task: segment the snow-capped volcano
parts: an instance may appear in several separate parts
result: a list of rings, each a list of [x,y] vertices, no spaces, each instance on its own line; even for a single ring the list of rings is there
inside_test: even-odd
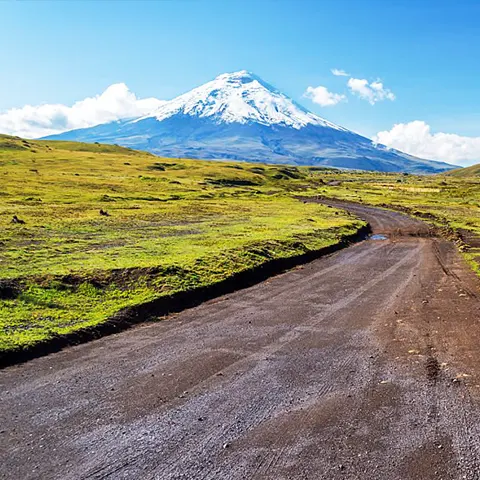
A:
[[[319,165],[368,170],[432,173],[455,168],[445,163],[424,160],[375,144],[370,140],[332,123],[312,113],[252,73],[243,70],[238,72],[221,75],[211,81],[159,106],[155,111],[139,118],[113,122],[84,129],[76,130],[45,138],[91,142],[115,143],[169,157],[178,157],[212,159],[231,159],[257,162],[305,165]]]
[[[309,124],[325,126],[340,130],[344,129],[308,111],[277,90],[246,70],[220,75],[212,81],[194,89],[166,103],[150,114],[140,119],[154,117],[160,121],[179,114],[202,118],[209,118],[219,123],[242,123],[254,122],[264,125],[278,125],[287,126],[299,129]]]

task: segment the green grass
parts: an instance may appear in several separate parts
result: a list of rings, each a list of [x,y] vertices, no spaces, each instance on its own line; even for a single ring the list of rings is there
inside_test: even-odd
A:
[[[121,309],[174,293],[212,284],[272,259],[289,257],[337,243],[344,236],[354,233],[363,223],[345,213],[316,204],[305,204],[295,199],[295,195],[314,195],[322,185],[324,170],[242,163],[212,162],[181,159],[166,159],[116,146],[49,141],[33,141],[0,135],[0,286],[13,284],[18,294],[0,301],[0,352],[24,348],[44,340],[103,322]],[[14,214],[25,223],[11,223]]]

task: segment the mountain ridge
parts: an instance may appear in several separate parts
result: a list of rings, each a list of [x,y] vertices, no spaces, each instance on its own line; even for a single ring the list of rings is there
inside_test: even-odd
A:
[[[73,140],[88,142],[114,143],[166,156],[212,159],[226,159],[301,165],[319,165],[368,170],[420,173],[435,173],[456,168],[446,163],[420,159],[375,143],[370,140],[331,122],[311,112],[251,72],[242,71],[220,75],[211,81],[162,104],[151,113],[138,118],[117,121],[46,137],[46,139]]]

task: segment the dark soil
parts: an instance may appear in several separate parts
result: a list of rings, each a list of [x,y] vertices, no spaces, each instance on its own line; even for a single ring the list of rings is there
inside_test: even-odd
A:
[[[21,286],[19,282],[14,280],[4,280],[0,279],[0,300],[4,300],[13,299],[17,297],[21,292]]]

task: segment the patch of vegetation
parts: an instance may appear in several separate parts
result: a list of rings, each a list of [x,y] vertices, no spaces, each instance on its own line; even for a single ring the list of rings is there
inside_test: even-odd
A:
[[[273,175],[273,178],[280,179],[294,179],[305,178],[307,174],[303,171],[300,171],[298,168],[294,167],[284,167],[278,169],[278,172]]]
[[[207,184],[217,186],[227,187],[250,186],[254,186],[259,184],[259,182],[247,179],[235,178],[206,178],[205,180]]]
[[[104,322],[121,309],[178,292],[213,284],[272,259],[289,257],[335,244],[358,229],[363,223],[345,213],[316,204],[305,204],[293,198],[299,191],[308,195],[318,194],[319,173],[302,168],[241,163],[164,159],[118,146],[69,142],[26,140],[14,137],[0,136],[0,340],[0,351],[20,349],[50,338]]]

